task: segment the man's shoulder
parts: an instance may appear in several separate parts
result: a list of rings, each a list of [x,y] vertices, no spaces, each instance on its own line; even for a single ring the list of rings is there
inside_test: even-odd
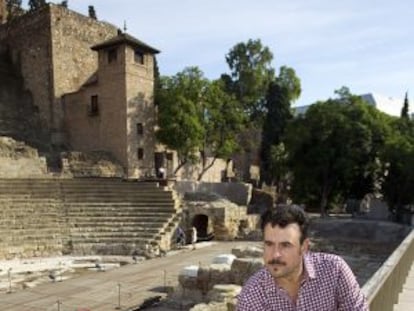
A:
[[[324,270],[335,269],[336,269],[346,264],[343,258],[337,255],[328,253],[318,252],[309,252],[306,256],[309,263],[313,265],[317,271],[322,269]]]
[[[308,252],[306,256],[311,260],[314,262],[334,262],[332,263],[342,262],[343,260],[341,257],[335,254],[320,252]]]

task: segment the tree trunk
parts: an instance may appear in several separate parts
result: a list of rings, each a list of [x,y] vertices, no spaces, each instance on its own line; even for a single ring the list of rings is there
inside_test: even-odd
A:
[[[198,176],[197,181],[200,181],[205,173],[206,173],[206,171],[210,169],[214,164],[217,158],[218,157],[214,157],[212,161],[209,165],[205,166],[205,162],[207,161],[203,161],[203,166],[202,170]]]
[[[320,208],[321,217],[324,218],[328,216],[327,208],[328,198],[328,189],[327,185],[323,185],[322,191],[321,195]]]
[[[187,162],[188,161],[183,161],[182,163],[181,161],[174,171],[174,175],[176,175],[176,174]]]

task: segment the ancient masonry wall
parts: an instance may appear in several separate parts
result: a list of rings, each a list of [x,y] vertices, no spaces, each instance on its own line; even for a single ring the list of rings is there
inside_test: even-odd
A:
[[[98,57],[97,52],[91,50],[91,46],[95,45],[115,36],[117,32],[117,28],[109,23],[97,21],[88,17],[61,7],[62,6],[50,6],[53,65],[53,82],[54,88],[53,92],[54,106],[54,128],[61,129],[63,125],[63,114],[61,102],[61,96],[66,93],[76,92],[96,73],[98,66]]]
[[[51,102],[53,81],[51,67],[52,67],[50,37],[50,27],[49,8],[46,7],[36,12],[29,13],[10,23],[0,25],[0,46],[9,48],[14,63],[19,67],[24,78],[24,88],[29,90],[32,95],[34,105],[39,109],[42,127],[49,127],[51,118]]]
[[[61,130],[62,111],[60,107],[60,96],[65,93],[77,91],[97,69],[97,59],[96,52],[89,50],[91,46],[116,35],[116,27],[107,23],[97,21],[57,5],[51,4],[34,12],[28,13],[11,23],[0,25],[0,46],[6,46],[10,49],[14,62],[20,66],[26,89],[32,93],[34,105],[38,107],[40,112],[43,126],[47,128]]]
[[[143,65],[139,64],[134,61],[134,50],[130,48],[125,49],[126,63],[126,78],[127,126],[127,140],[126,142],[128,150],[128,167],[133,169],[128,172],[129,176],[137,176],[151,173],[154,168],[155,135],[154,129],[156,124],[155,119],[155,113],[153,97],[154,83],[154,59],[153,55],[146,53],[144,56],[145,60]],[[137,160],[137,149],[141,147],[144,151],[144,156],[142,160]],[[143,135],[138,135],[136,126],[140,122],[143,126]]]

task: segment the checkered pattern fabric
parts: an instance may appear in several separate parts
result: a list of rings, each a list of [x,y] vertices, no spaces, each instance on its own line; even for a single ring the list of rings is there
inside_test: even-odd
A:
[[[238,297],[237,311],[330,311],[369,311],[366,299],[362,293],[354,275],[349,267],[343,259],[338,256],[329,254],[308,252],[304,258],[304,264],[306,275],[300,287],[296,303],[289,297],[286,291],[278,286],[267,269],[263,268],[256,273],[247,281]]]

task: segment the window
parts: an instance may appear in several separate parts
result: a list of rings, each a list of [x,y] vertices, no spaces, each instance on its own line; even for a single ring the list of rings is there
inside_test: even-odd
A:
[[[144,132],[143,125],[142,123],[137,123],[137,135],[143,135]]]
[[[144,149],[142,148],[138,148],[137,152],[137,156],[138,160],[142,160],[144,157]]]
[[[141,52],[137,50],[135,50],[134,57],[136,63],[143,65],[144,63],[144,54]]]
[[[90,116],[95,116],[99,115],[98,95],[92,95],[91,97],[89,113]]]
[[[108,57],[108,63],[116,62],[117,58],[117,49],[115,48],[111,48],[113,49],[109,49],[107,53]]]

